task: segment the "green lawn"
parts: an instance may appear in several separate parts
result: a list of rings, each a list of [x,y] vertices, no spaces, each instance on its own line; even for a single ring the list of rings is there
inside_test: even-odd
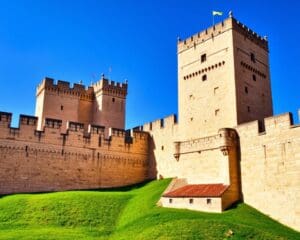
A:
[[[274,221],[245,204],[239,204],[234,208],[221,214],[213,214],[183,210],[160,208],[155,205],[161,194],[171,180],[167,179],[148,183],[136,187],[102,191],[75,191],[56,193],[34,194],[22,194],[0,197],[0,239],[26,239],[30,240],[39,239],[124,239],[128,240],[133,239],[232,239],[300,239],[300,234]]]

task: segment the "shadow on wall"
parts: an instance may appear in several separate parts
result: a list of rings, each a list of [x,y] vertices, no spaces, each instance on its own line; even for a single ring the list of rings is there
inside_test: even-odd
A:
[[[149,160],[148,175],[148,179],[156,179],[157,177],[157,167],[156,160],[155,156],[154,151],[156,148],[156,146],[152,136],[149,136],[149,150],[148,154]]]
[[[233,205],[229,207],[231,209],[236,207],[237,203],[242,202],[244,202],[244,198],[243,194],[241,172],[241,154],[240,139],[238,134],[236,131],[237,139],[237,150],[236,148],[237,154],[237,179],[239,187],[239,196],[240,200],[235,203],[231,204]]]

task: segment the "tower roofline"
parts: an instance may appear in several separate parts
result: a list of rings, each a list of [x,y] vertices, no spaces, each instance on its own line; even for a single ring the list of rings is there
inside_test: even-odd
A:
[[[210,27],[191,36],[183,40],[179,39],[178,40],[178,54],[179,54],[183,51],[184,51],[215,37],[225,32],[230,30],[234,30],[238,32],[246,37],[250,40],[254,42],[267,51],[268,51],[268,41],[266,37],[263,37],[258,34],[236,19],[232,16],[231,16],[226,19]]]

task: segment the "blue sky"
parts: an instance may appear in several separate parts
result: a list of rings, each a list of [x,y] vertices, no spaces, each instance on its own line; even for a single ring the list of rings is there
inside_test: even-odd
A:
[[[102,72],[114,80],[121,82],[128,78],[129,86],[126,126],[133,127],[177,112],[177,65],[176,46],[177,36],[185,38],[212,25],[211,10],[224,11],[223,17],[216,18],[216,22],[227,17],[228,10],[233,10],[236,18],[262,36],[267,35],[269,40],[272,89],[275,114],[291,111],[295,114],[300,106],[300,82],[298,77],[300,52],[299,41],[300,37],[298,12],[300,8],[300,2],[293,0],[240,1],[236,0],[192,0],[187,2],[175,0],[159,1],[107,0],[41,1],[35,0],[13,1],[3,0],[0,6],[0,111],[14,112],[14,125],[16,125],[20,113],[33,115],[35,106],[35,86],[46,76],[72,82],[82,81],[87,85],[100,78]]]

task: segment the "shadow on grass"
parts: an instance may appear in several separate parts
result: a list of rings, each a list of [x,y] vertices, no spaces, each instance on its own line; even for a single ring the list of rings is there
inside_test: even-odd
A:
[[[114,192],[116,191],[125,192],[141,188],[145,186],[153,180],[148,180],[143,182],[131,185],[119,187],[107,188],[90,189],[81,190],[84,191],[93,191],[110,192]]]
[[[44,194],[61,192],[76,191],[84,191],[103,192],[125,192],[141,188],[143,187],[153,180],[148,180],[143,182],[131,185],[119,187],[105,188],[98,188],[80,189],[70,189],[58,191],[49,191],[31,192],[22,192],[6,194],[0,194],[0,199],[4,197],[12,195],[25,194]]]
[[[230,210],[237,209],[239,205],[243,203],[243,202],[244,201],[240,200],[233,203],[233,204],[228,207],[225,211]]]

